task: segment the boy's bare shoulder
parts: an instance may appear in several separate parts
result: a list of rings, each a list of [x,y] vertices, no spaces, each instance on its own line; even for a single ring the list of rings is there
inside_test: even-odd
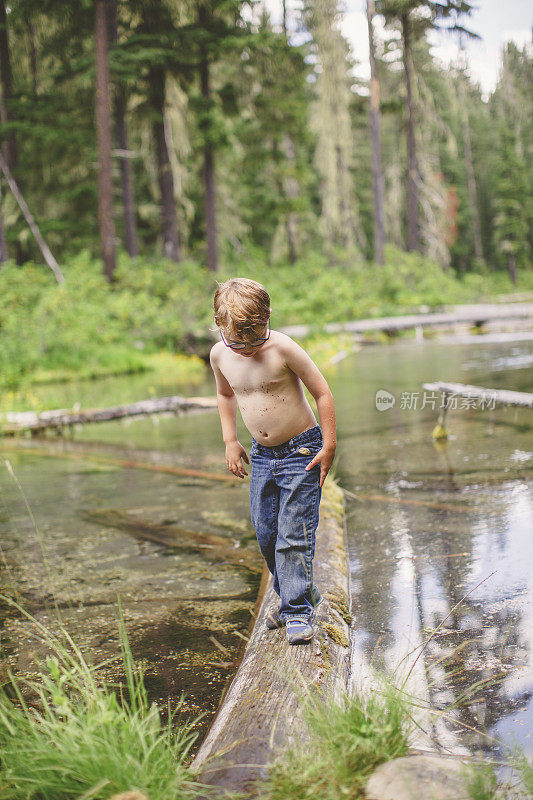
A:
[[[210,364],[218,363],[218,360],[224,346],[223,342],[218,341],[211,347],[210,354]]]
[[[283,356],[289,356],[298,352],[302,352],[303,348],[289,336],[279,331],[272,331],[271,334],[275,344]]]

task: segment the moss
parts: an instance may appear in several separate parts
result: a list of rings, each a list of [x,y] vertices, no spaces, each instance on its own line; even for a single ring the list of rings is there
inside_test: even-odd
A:
[[[330,637],[334,641],[338,644],[344,647],[349,647],[349,641],[343,631],[338,625],[327,623],[321,623],[322,628]]]
[[[329,591],[325,595],[331,606],[335,609],[349,626],[353,621],[353,615],[350,613],[348,599],[347,595],[339,589],[335,590]]]

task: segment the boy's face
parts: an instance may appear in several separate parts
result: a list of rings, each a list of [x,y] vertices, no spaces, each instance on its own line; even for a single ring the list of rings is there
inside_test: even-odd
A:
[[[250,338],[239,337],[235,335],[232,336],[229,332],[225,332],[220,329],[222,339],[225,345],[238,355],[248,358],[253,357],[264,345],[270,335],[270,319],[267,324],[262,328],[257,329]]]

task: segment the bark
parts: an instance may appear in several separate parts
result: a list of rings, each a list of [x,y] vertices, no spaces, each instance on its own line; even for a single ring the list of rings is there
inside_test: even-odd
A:
[[[47,264],[52,270],[59,284],[64,281],[64,277],[55,259],[44,240],[36,223],[21,193],[15,180],[12,175],[6,160],[0,152],[0,168],[25,218],[27,223],[37,242],[43,256]]]
[[[125,121],[126,97],[124,86],[118,81],[115,87],[114,106],[114,113],[116,137],[119,153],[119,158],[121,177],[122,203],[124,235],[124,242],[127,253],[133,257],[138,255],[137,231],[136,226],[132,168],[128,150],[127,130]],[[115,45],[118,41],[117,5],[116,0],[111,0],[110,7],[110,40]]]
[[[3,111],[5,115],[4,121],[10,123],[14,120],[13,112],[10,106],[13,95],[13,87],[11,63],[8,34],[7,17],[5,0],[0,0],[0,76],[2,84],[2,89]],[[11,171],[16,168],[18,157],[15,130],[8,131],[6,139],[6,145],[4,149],[6,161]]]
[[[419,212],[418,189],[419,174],[417,156],[415,129],[415,115],[413,91],[413,69],[410,38],[409,21],[404,15],[401,20],[403,45],[403,59],[405,75],[407,100],[407,157],[408,163],[407,186],[407,251],[418,251],[420,234],[419,227]]]
[[[165,131],[165,88],[166,80],[164,68],[158,65],[152,65],[149,72],[150,100],[155,117],[152,127],[152,131],[158,168],[158,180],[161,198],[161,204],[163,247],[165,256],[178,263],[181,259],[181,252],[175,203],[174,183]]]
[[[111,124],[108,53],[108,0],[95,0],[95,48],[96,70],[96,117],[98,148],[98,209],[101,246],[104,265],[104,272],[109,282],[113,282],[116,263],[115,244],[115,230],[113,212],[113,196],[111,142]]]
[[[204,164],[203,169],[204,191],[205,219],[207,246],[207,267],[212,271],[216,271],[218,267],[217,242],[216,197],[214,156],[213,147],[206,138],[204,142]],[[210,98],[209,65],[207,55],[203,52],[200,63],[201,94],[207,104]],[[204,138],[208,133],[208,122],[204,121],[203,126]]]
[[[385,224],[384,195],[384,182],[381,158],[381,130],[380,107],[380,91],[375,60],[375,45],[372,20],[375,13],[375,5],[374,0],[367,0],[367,14],[371,76],[370,93],[370,122],[372,146],[372,160],[374,199],[374,260],[379,264],[384,264]]]

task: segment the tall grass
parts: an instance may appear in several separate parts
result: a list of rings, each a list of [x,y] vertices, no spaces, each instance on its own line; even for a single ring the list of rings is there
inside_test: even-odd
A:
[[[40,666],[41,674],[37,680],[21,680],[8,671],[8,681],[0,691],[0,796],[5,800],[105,800],[120,791],[142,791],[152,800],[186,800],[207,794],[185,766],[187,755],[196,737],[192,730],[196,721],[174,728],[173,719],[183,702],[183,696],[173,712],[168,706],[168,721],[163,725],[156,703],[149,704],[144,684],[142,668],[134,664],[120,608],[119,632],[125,685],[114,686],[99,679],[96,668],[86,661],[79,648],[62,625],[57,635],[48,630],[23,609],[8,598],[2,598],[32,622],[37,636],[49,654]],[[31,705],[26,701],[30,692]]]
[[[332,698],[306,698],[303,711],[309,738],[304,736],[292,747],[285,751],[273,765],[267,781],[261,784],[259,793],[262,800],[338,800],[354,800],[362,797],[366,781],[379,764],[407,754],[410,725],[407,700],[391,685],[383,684],[382,690],[365,696],[357,694],[345,694],[339,701]]]

